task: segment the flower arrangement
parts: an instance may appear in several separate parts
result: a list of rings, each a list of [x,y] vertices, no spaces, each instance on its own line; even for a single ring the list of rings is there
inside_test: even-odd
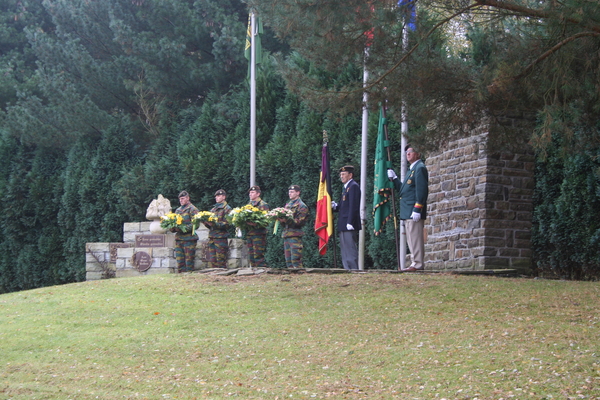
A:
[[[242,207],[235,208],[225,217],[229,222],[237,228],[244,230],[263,228],[269,224],[269,220],[266,216],[266,212],[251,205],[246,205]]]
[[[160,217],[160,226],[165,229],[172,230],[177,227],[181,232],[185,233],[189,230],[189,226],[183,225],[183,218],[181,215],[171,212],[170,212]]]
[[[269,211],[266,216],[270,219],[273,220],[285,219],[289,220],[293,220],[293,211],[282,207],[278,207]]]
[[[273,234],[277,233],[280,222],[280,219],[293,220],[293,211],[289,209],[283,207],[279,207],[269,211],[266,216],[268,218],[275,221],[274,227]]]
[[[200,211],[192,217],[192,224],[196,230],[200,225],[200,224],[205,222],[214,223],[218,221],[218,220],[217,216],[213,213],[209,211]]]

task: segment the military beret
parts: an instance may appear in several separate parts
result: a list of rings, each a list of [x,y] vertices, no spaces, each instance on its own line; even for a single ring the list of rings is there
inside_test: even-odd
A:
[[[248,191],[251,192],[249,191],[254,191],[261,192],[261,190],[259,186],[257,185],[253,185],[255,186],[250,187]]]
[[[185,196],[189,197],[189,193],[188,192],[184,190],[185,191],[181,191],[178,196],[179,198],[182,197],[187,197]]]
[[[301,191],[299,186],[297,185],[292,185],[287,189],[289,190],[293,190],[299,192]]]
[[[350,165],[347,165],[340,168],[340,172],[343,172],[354,173],[354,167]]]
[[[215,192],[215,196],[221,195],[225,195],[226,197],[226,193],[225,190],[221,189],[220,189]]]

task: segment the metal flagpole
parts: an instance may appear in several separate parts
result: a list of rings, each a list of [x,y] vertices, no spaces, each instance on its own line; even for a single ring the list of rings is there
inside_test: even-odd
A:
[[[358,261],[359,270],[364,270],[365,242],[366,215],[365,214],[367,185],[366,187],[367,177],[367,160],[368,138],[368,94],[365,90],[363,94],[362,125],[361,160],[361,179],[360,186],[361,190],[360,207],[360,216],[362,228],[359,232],[359,238]],[[366,87],[369,74],[366,65],[366,61],[369,55],[369,48],[365,46],[363,81],[363,87]]]
[[[401,182],[404,182],[407,169],[407,162],[405,148],[407,144],[406,136],[408,132],[407,112],[406,107],[406,102],[402,99],[401,112],[401,178]],[[405,224],[403,220],[400,220],[401,225],[400,238],[400,256],[401,270],[405,270],[406,254],[406,237]],[[408,22],[405,22],[402,33],[403,37],[403,51],[406,52],[408,48]]]
[[[256,29],[256,18],[253,10],[251,13],[251,35],[250,84],[250,186],[255,186],[256,155],[255,157],[256,149],[256,50],[255,45]]]

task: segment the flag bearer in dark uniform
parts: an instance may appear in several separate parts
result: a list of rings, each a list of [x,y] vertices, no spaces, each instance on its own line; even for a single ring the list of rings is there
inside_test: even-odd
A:
[[[251,267],[262,268],[266,268],[266,263],[264,257],[267,241],[266,237],[267,233],[267,228],[257,228],[248,230],[246,233],[246,240],[249,252],[249,258]],[[249,204],[263,211],[269,211],[269,207],[267,203],[261,199],[261,189],[257,184],[249,188]]]
[[[340,168],[340,179],[344,186],[339,203],[332,202],[332,209],[339,212],[337,227],[338,232],[339,230],[340,245],[343,267],[347,270],[358,270],[358,232],[363,227],[360,218],[360,202],[361,192],[358,183],[353,179],[354,167],[349,165]]]
[[[282,235],[284,239],[284,247],[286,263],[287,268],[302,268],[302,254],[303,246],[302,237],[304,234],[302,228],[305,224],[308,216],[308,208],[300,198],[300,187],[297,185],[293,185],[288,188],[288,195],[290,200],[285,206],[286,209],[292,210],[293,214],[293,220],[285,220],[281,219],[280,221],[284,227]]]
[[[222,189],[220,189],[215,192],[215,199],[216,203],[210,211],[217,217],[217,222],[203,222],[209,229],[209,239],[207,248],[208,256],[208,261],[211,265],[212,268],[227,268],[228,244],[228,239],[229,235],[228,228],[229,224],[225,217],[233,209],[226,203],[226,192]]]
[[[198,239],[197,235],[192,234],[192,226],[191,217],[200,211],[190,202],[190,197],[187,191],[183,190],[179,195],[180,206],[176,209],[175,213],[181,215],[183,219],[183,225],[188,228],[186,233],[184,233],[178,228],[171,228],[175,233],[175,255],[177,263],[178,272],[190,272],[194,270],[194,266],[196,247]]]

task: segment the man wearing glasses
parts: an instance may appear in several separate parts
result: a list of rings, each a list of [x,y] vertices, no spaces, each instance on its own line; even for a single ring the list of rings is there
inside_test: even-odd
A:
[[[410,168],[407,172],[403,184],[400,183],[395,172],[391,169],[388,170],[388,176],[394,183],[395,188],[400,191],[400,219],[404,220],[408,245],[410,250],[412,263],[409,267],[401,271],[406,272],[412,272],[424,270],[424,221],[426,217],[427,208],[428,186],[428,171],[417,150],[410,144],[405,147],[407,160],[410,164]]]

